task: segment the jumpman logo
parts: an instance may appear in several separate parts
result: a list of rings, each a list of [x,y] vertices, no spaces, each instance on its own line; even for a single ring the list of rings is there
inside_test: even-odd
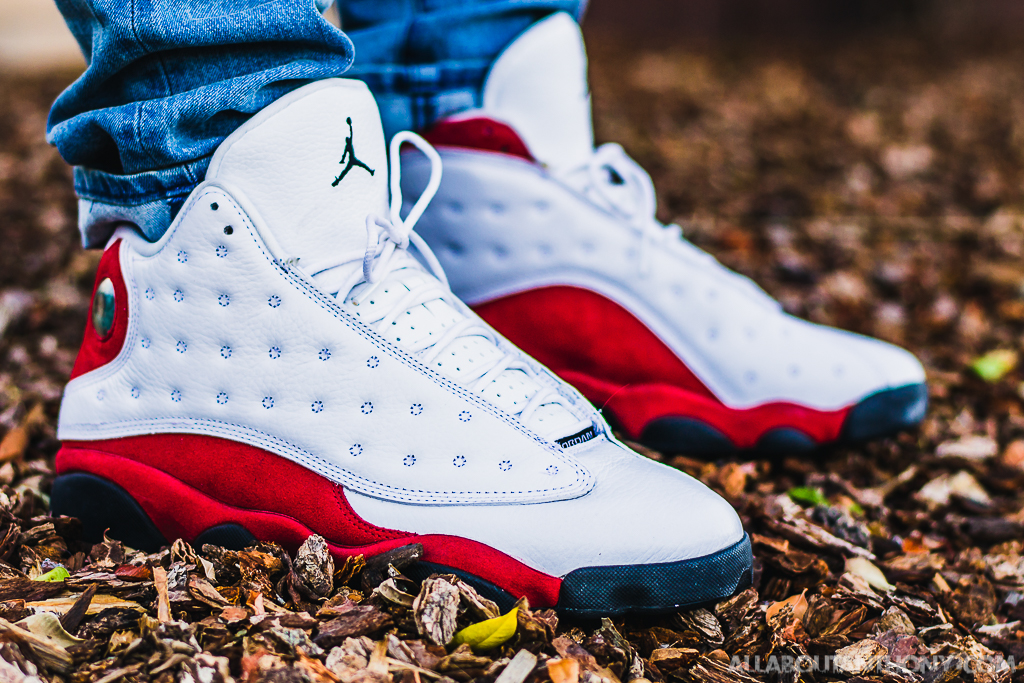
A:
[[[353,130],[351,117],[347,117],[346,121],[350,129],[350,133],[346,140],[343,155],[339,163],[346,164],[343,170],[333,182],[331,187],[336,187],[353,167],[359,167],[367,171],[372,177],[375,171],[355,156],[353,144]]]

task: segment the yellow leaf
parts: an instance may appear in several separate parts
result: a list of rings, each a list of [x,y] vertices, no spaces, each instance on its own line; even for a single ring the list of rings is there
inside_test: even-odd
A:
[[[503,644],[515,634],[517,626],[518,607],[515,607],[505,615],[483,621],[469,626],[456,633],[452,642],[456,646],[466,643],[474,650],[481,651],[490,650]]]
[[[70,574],[64,566],[59,566],[36,578],[37,581],[56,582],[60,582],[70,578]]]

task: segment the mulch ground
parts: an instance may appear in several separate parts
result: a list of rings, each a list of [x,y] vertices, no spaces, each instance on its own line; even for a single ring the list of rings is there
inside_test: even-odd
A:
[[[681,223],[688,238],[763,285],[793,313],[904,344],[922,358],[929,372],[932,406],[921,430],[867,446],[798,457],[703,462],[680,454],[646,454],[698,476],[740,509],[757,557],[753,587],[726,601],[661,617],[574,622],[520,602],[515,614],[500,620],[498,608],[452,576],[413,582],[401,573],[417,556],[416,547],[382,560],[334,565],[317,536],[293,553],[268,543],[240,552],[182,542],[150,556],[112,541],[93,546],[82,543],[77,521],[47,517],[60,393],[81,339],[97,255],[79,249],[69,171],[43,138],[47,108],[70,75],[0,78],[0,497],[0,682],[229,681],[575,683],[650,681],[788,681],[874,680],[889,683],[1022,680],[1015,668],[1024,655],[1024,371],[1019,365],[1024,320],[1024,52],[992,46],[972,50],[914,40],[860,39],[817,48],[752,46],[704,51],[641,48],[599,41],[591,46],[598,138],[618,140],[652,172],[661,196],[660,216]]]

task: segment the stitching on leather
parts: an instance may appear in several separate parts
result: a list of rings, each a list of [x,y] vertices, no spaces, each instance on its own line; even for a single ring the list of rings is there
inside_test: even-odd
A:
[[[173,417],[158,417],[147,420],[134,420],[76,425],[69,425],[67,429],[81,429],[91,433],[96,428],[146,424],[166,420],[189,423],[198,428],[202,422],[218,425],[228,434],[245,435],[269,447],[273,444],[302,461],[318,464],[343,480],[347,479],[379,494],[409,501],[454,503],[453,497],[460,497],[468,502],[489,496],[540,495],[570,490],[580,485],[586,486],[593,476],[578,463],[511,418],[508,414],[433,371],[353,317],[332,301],[326,301],[323,294],[285,266],[279,263],[264,249],[246,212],[229,193],[218,187],[212,187],[195,198],[183,211],[180,225],[211,195],[222,197],[236,216],[242,221],[259,252],[275,270],[316,304],[376,347],[387,353],[411,370],[429,376],[433,381],[503,422],[547,450],[550,455],[569,466],[575,475],[575,481],[556,487],[499,491],[432,491],[393,486],[374,481],[327,461],[283,440],[256,429],[215,420]],[[123,352],[115,369],[108,364],[110,371],[85,385],[90,386],[111,379],[128,361],[129,353]],[[138,282],[134,268],[128,268],[122,262],[122,273],[132,282],[130,303],[137,305]],[[124,352],[129,349],[128,340],[135,342],[139,335],[139,323],[131,324],[131,317]],[[172,235],[163,248],[168,248],[176,235]],[[159,258],[162,250],[144,259]],[[134,266],[134,258],[124,258]],[[132,255],[127,250],[119,256]]]
[[[210,433],[218,435],[225,434],[241,437],[248,436],[249,441],[276,453],[290,453],[301,462],[312,462],[333,472],[340,478],[354,480],[367,488],[400,497],[406,492],[406,500],[419,500],[426,496],[428,500],[445,500],[441,496],[462,496],[468,499],[486,496],[524,494],[542,494],[560,491],[566,487],[539,489],[492,491],[440,491],[397,487],[373,481],[323,459],[280,438],[254,428],[210,419],[184,418],[169,416],[142,420],[133,420],[114,422],[99,422],[82,425],[69,425],[68,430],[100,431],[97,427],[117,427],[124,428],[131,425],[141,430],[138,435],[146,434],[161,428],[175,432],[174,428],[161,422],[167,420],[180,424],[185,423],[193,430],[208,427]],[[576,484],[581,481],[577,475]]]
[[[384,350],[412,370],[428,376],[436,382],[466,400],[470,401],[544,448],[575,471],[577,484],[582,478],[590,480],[589,473],[578,463],[531,431],[526,429],[505,412],[497,410],[495,406],[472,394],[409,356],[407,352],[396,346],[361,322],[356,320],[335,302],[326,300],[324,294],[268,254],[263,248],[248,215],[228,193],[221,190],[241,219],[255,245],[270,265],[294,285],[299,287],[315,303],[376,346]],[[573,486],[568,485],[545,491],[558,491]]]
[[[357,515],[348,503],[341,486],[334,486],[333,490],[339,512],[345,517],[348,522],[377,541],[404,538],[414,535],[396,530],[390,530],[372,524]]]

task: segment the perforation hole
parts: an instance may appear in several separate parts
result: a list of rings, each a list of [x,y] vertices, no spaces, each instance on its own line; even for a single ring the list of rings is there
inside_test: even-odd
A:
[[[225,258],[228,254],[228,250],[226,246],[221,245],[217,247],[215,252],[217,257],[221,258]]]
[[[553,465],[549,465],[545,470],[545,472],[549,475],[555,475],[558,473],[559,469],[557,466]]]
[[[320,350],[318,356],[321,361],[327,361],[331,356],[331,351],[326,348]]]
[[[461,468],[465,466],[467,462],[466,456],[458,455],[453,460],[453,465],[458,468]]]
[[[354,457],[361,455],[363,451],[363,446],[357,443],[352,445],[349,450],[351,455]]]
[[[229,225],[224,227],[223,231],[225,235],[232,235],[233,233],[233,227]]]
[[[508,471],[512,468],[512,464],[510,460],[504,460],[499,463],[499,469],[504,472]]]
[[[403,458],[403,464],[408,467],[412,467],[416,462],[416,456],[411,454],[407,455]]]
[[[228,346],[222,346],[220,352],[221,356],[226,359],[231,357],[232,353],[232,349]]]
[[[271,308],[275,308],[279,307],[282,303],[280,297],[276,295],[271,295],[268,300],[268,304]]]
[[[173,390],[170,397],[173,402],[182,402],[182,394],[180,390]]]
[[[140,344],[142,348],[146,349],[150,348],[151,344],[151,340],[147,338],[143,338],[140,340]]]
[[[147,288],[145,291],[145,298],[148,300],[153,300],[155,297],[155,291],[151,288]]]
[[[268,354],[271,359],[276,359],[280,358],[282,354],[280,348],[275,346],[269,349]]]
[[[463,422],[469,422],[472,416],[468,411],[463,411],[459,413],[459,420]]]
[[[188,258],[187,252],[182,250],[178,252],[177,257],[178,262],[183,264],[187,262]]]
[[[223,294],[218,297],[218,302],[220,306],[225,307],[230,304],[230,298],[228,294]]]
[[[311,409],[313,413],[321,413],[324,409],[324,405],[322,401],[316,401],[312,403]]]
[[[367,367],[371,369],[378,367],[379,363],[379,359],[375,356],[371,356],[367,361]]]
[[[184,293],[180,290],[175,290],[173,297],[176,302],[183,302],[184,298]]]
[[[416,416],[422,414],[423,410],[422,404],[416,403],[411,406],[410,411],[412,415]]]
[[[187,343],[183,341],[178,341],[176,345],[176,349],[178,353],[183,354],[187,351]]]
[[[133,399],[137,399],[141,397],[141,392],[139,388],[137,387],[133,387],[130,392],[130,394]]]
[[[274,407],[274,397],[263,397],[262,404],[264,408],[269,410]]]
[[[371,414],[373,410],[373,406],[371,402],[367,401],[361,405],[361,412],[365,415]]]
[[[216,397],[216,402],[221,405],[225,405],[228,401],[228,395],[224,392],[220,392]]]

